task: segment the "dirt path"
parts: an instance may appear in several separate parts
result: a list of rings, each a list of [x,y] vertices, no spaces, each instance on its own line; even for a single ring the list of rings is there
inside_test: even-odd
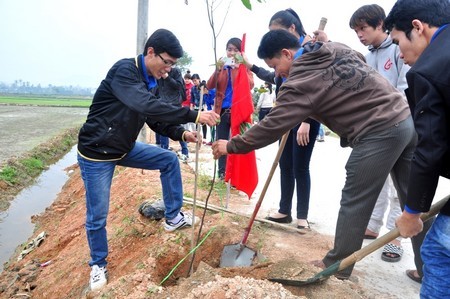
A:
[[[16,261],[18,250],[0,277],[0,297],[10,298],[22,294],[36,298],[250,298],[356,298],[379,298],[380,294],[363,289],[357,282],[338,280],[332,277],[323,283],[306,287],[286,287],[267,281],[271,277],[282,277],[294,279],[302,279],[310,277],[320,270],[307,263],[312,259],[319,259],[331,246],[332,238],[313,231],[302,234],[289,230],[272,227],[262,223],[255,223],[247,245],[259,253],[252,267],[236,268],[218,268],[220,256],[225,245],[238,243],[248,222],[247,218],[226,213],[206,212],[201,238],[212,229],[211,234],[197,251],[194,266],[195,273],[188,275],[190,257],[180,263],[190,250],[193,231],[189,229],[170,234],[163,231],[161,222],[148,221],[137,212],[138,205],[145,199],[157,200],[161,195],[159,172],[119,168],[113,182],[108,228],[109,248],[109,284],[97,294],[86,292],[89,273],[88,261],[89,257],[84,226],[85,209],[84,204],[84,190],[78,167],[73,166],[74,172],[54,203],[44,214],[34,218],[38,228],[32,239],[44,230],[48,235],[44,242],[21,261]],[[194,194],[194,174],[191,166],[182,163],[184,194]],[[241,207],[250,205],[248,199],[233,189],[228,206],[231,211],[246,211]],[[221,199],[214,191],[209,203],[221,206]],[[206,199],[207,190],[198,190],[198,198]],[[196,216],[200,218],[204,210],[196,207]],[[209,148],[204,148],[205,158],[210,152]],[[189,210],[192,206],[186,205],[184,209]],[[167,282],[159,285],[167,277]],[[194,236],[198,233],[197,225]]]

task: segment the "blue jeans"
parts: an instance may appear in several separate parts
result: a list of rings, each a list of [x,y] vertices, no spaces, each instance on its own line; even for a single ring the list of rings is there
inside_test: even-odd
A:
[[[164,149],[168,149],[169,147],[169,137],[155,133],[155,136],[156,144],[160,145],[160,147]]]
[[[325,134],[324,133],[324,129],[323,124],[320,124],[319,130],[318,137],[323,139]]]
[[[309,142],[307,146],[302,146],[298,145],[296,137],[297,131],[300,125],[298,125],[289,131],[289,136],[279,162],[280,170],[281,194],[279,213],[291,215],[292,204],[294,188],[296,184],[297,203],[297,219],[307,219],[309,207],[310,193],[311,184],[309,166],[312,153],[320,125],[317,121],[311,120],[310,125]]]
[[[90,266],[97,265],[101,267],[107,264],[106,260],[108,252],[106,225],[109,208],[110,194],[112,179],[116,165],[153,170],[160,170],[160,176],[164,203],[166,208],[165,215],[166,219],[172,219],[177,216],[181,208],[183,200],[182,182],[180,168],[178,159],[175,153],[152,145],[136,142],[135,146],[125,157],[120,160],[114,161],[95,161],[87,160],[78,154],[78,161],[86,192],[86,230],[88,243],[90,250],[91,259],[89,263]]]
[[[179,141],[181,148],[181,153],[187,157],[189,156],[189,150],[188,152],[187,142]]]
[[[421,250],[421,253],[424,264],[423,271],[424,274],[420,294],[420,298],[428,299],[441,298],[450,298],[450,286],[449,282],[450,274],[450,216],[439,214],[425,237]]]

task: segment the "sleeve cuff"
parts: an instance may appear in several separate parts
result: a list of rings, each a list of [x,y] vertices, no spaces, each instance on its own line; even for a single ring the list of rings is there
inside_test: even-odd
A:
[[[405,211],[411,214],[418,214],[422,212],[418,211],[417,211],[410,208],[406,205],[405,204],[404,209]]]
[[[189,131],[184,131],[182,135],[182,138],[181,138],[183,142],[186,142],[185,138],[185,134]]]
[[[197,124],[199,120],[201,112],[199,110],[198,113],[196,120],[195,121],[196,125]]]

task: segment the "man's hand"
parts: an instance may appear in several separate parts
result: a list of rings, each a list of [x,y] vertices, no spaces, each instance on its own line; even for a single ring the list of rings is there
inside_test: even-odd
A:
[[[246,54],[245,53],[245,52],[240,53],[242,54],[243,61],[247,68],[250,69],[251,69],[253,65],[249,60]]]
[[[217,159],[222,156],[228,154],[227,149],[228,140],[218,140],[213,143],[212,146],[213,155],[214,159]]]
[[[199,123],[206,124],[212,127],[212,126],[216,126],[220,121],[220,115],[216,113],[213,111],[202,111],[198,113],[200,113],[200,116],[198,120]]]
[[[317,30],[313,32],[314,36],[313,38],[314,42],[319,41],[324,42],[328,42],[329,40],[327,34],[322,30]]]
[[[301,146],[306,146],[309,142],[309,138],[310,124],[305,122],[302,122],[297,132],[297,143]]]
[[[406,238],[415,236],[423,230],[423,223],[419,216],[422,214],[411,214],[405,211],[404,210],[402,214],[396,221],[396,225],[399,230],[401,236]]]
[[[189,131],[185,131],[184,138],[185,141],[188,142],[197,142],[198,140],[197,136],[197,132],[195,131],[193,132]],[[201,140],[201,135],[200,137],[200,142]],[[200,143],[201,145],[201,142]]]

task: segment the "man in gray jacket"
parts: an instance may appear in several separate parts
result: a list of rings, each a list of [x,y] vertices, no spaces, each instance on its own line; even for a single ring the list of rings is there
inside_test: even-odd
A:
[[[410,111],[400,92],[395,88],[381,75],[365,63],[361,54],[342,44],[333,42],[323,44],[318,42],[300,47],[297,39],[285,30],[274,30],[265,34],[258,49],[258,56],[266,61],[268,66],[274,68],[278,76],[286,78],[277,97],[277,104],[268,116],[244,134],[233,137],[230,141],[220,140],[213,144],[214,159],[229,153],[245,153],[272,143],[297,124],[309,117],[322,123],[339,135],[344,145],[350,145],[353,149],[346,166],[347,175],[345,185],[342,191],[341,205],[337,222],[334,247],[322,261],[316,261],[318,266],[327,267],[351,254],[361,248],[365,230],[378,196],[389,172],[392,176],[399,194],[400,200],[404,201],[407,187],[407,176],[416,141],[416,137]],[[337,278],[347,279],[353,270],[353,266],[336,273]]]

